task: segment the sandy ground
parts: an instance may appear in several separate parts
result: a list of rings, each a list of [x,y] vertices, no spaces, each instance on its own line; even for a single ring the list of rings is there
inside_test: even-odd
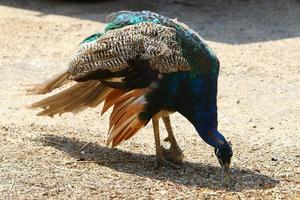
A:
[[[89,1],[88,3],[52,0],[0,0],[0,175],[0,199],[171,199],[299,199],[300,183],[300,91],[300,1],[213,1],[189,1],[184,5],[178,1],[148,2],[122,1]],[[114,149],[105,146],[108,124],[108,114],[100,119],[100,108],[87,110],[76,115],[66,114],[61,117],[49,118],[35,116],[36,110],[28,110],[25,106],[41,98],[40,96],[26,96],[24,90],[28,84],[37,83],[64,69],[76,46],[83,38],[103,28],[104,16],[110,12],[125,9],[137,10],[148,9],[181,19],[199,32],[216,52],[221,62],[218,103],[219,107],[219,129],[232,143],[234,151],[231,183],[222,183],[219,167],[212,148],[203,142],[189,122],[178,114],[173,114],[172,119],[179,143],[184,150],[185,162],[181,170],[175,170],[163,168],[153,172],[154,150],[154,142],[152,128],[150,124],[133,138]]]

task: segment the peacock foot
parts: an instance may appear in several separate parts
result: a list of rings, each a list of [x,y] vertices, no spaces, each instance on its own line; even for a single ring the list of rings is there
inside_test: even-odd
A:
[[[177,165],[167,160],[162,156],[161,157],[157,157],[154,165],[154,170],[156,170],[160,168],[161,167],[167,167],[175,169],[179,169],[181,168]]]
[[[171,162],[177,165],[179,165],[183,163],[183,153],[181,149],[177,146],[178,147],[172,147],[171,145],[170,149],[166,149],[162,147],[161,149],[163,156],[166,160]]]

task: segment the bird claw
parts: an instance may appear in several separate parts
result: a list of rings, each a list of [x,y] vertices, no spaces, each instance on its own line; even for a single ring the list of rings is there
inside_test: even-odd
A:
[[[163,155],[166,160],[171,162],[177,165],[184,163],[183,162],[183,153],[181,149],[179,148],[173,148],[171,147],[170,149],[166,149],[162,147],[161,146],[161,150]]]
[[[222,174],[221,184],[224,186],[229,187],[233,186],[232,185],[232,181],[231,177],[226,175]]]
[[[157,157],[156,162],[155,160],[154,170],[157,170],[162,167],[168,167],[174,169],[179,169],[181,168],[177,165],[169,161],[162,157]]]
[[[231,179],[231,177],[229,173],[227,172],[222,172],[222,180],[226,182],[229,182]]]

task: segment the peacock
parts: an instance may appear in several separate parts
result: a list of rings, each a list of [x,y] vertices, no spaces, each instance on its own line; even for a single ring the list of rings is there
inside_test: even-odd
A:
[[[107,24],[105,30],[88,37],[79,44],[76,54],[69,63],[68,69],[42,84],[38,84],[27,91],[31,94],[46,94],[68,83],[72,82],[69,87],[51,96],[32,104],[30,108],[43,108],[37,115],[53,116],[67,112],[75,113],[89,107],[95,107],[103,102],[102,114],[112,107],[109,122],[109,130],[107,145],[118,146],[121,142],[129,139],[152,120],[155,144],[156,156],[154,167],[158,169],[162,166],[176,168],[183,162],[183,152],[177,142],[173,132],[170,117],[171,113],[178,112],[191,122],[202,139],[212,147],[224,173],[228,175],[232,152],[231,145],[218,130],[217,111],[217,84],[220,64],[216,55],[196,32],[180,21],[148,11],[133,12],[129,11],[120,11],[110,14],[107,18]],[[168,134],[166,139],[170,144],[170,148],[166,149],[162,147],[160,138],[159,123],[161,117],[164,123]]]

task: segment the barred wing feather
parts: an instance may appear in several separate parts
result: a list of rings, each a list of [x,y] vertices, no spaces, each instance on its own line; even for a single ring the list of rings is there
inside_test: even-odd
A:
[[[107,70],[111,72],[117,72],[129,68],[127,61],[137,58],[144,60],[148,60],[152,69],[162,73],[167,73],[181,71],[189,71],[190,67],[187,62],[182,56],[181,50],[175,39],[176,36],[175,29],[163,26],[155,23],[146,22],[128,26],[122,28],[109,31],[94,41],[81,44],[77,53],[77,54],[69,64],[69,78],[75,80],[79,80],[89,76],[90,74]]]

